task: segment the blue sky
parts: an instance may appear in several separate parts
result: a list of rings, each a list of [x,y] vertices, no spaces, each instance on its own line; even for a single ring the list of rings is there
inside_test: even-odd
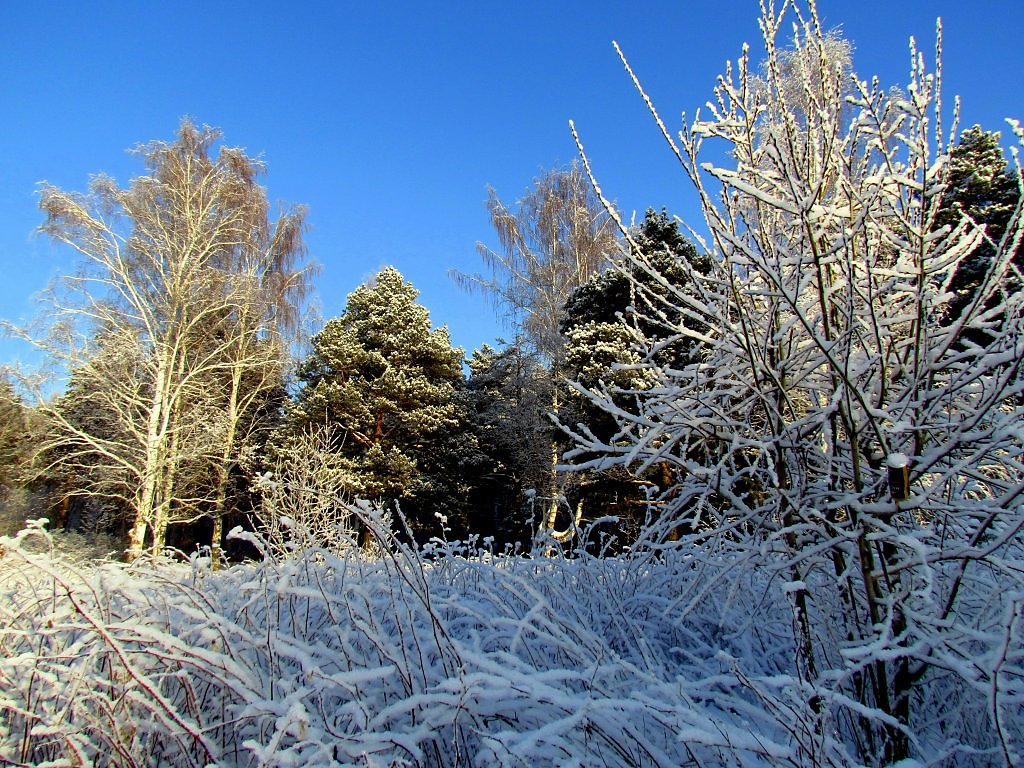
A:
[[[694,198],[617,59],[610,42],[618,39],[671,128],[709,99],[716,76],[747,40],[757,51],[757,3],[752,0],[706,3],[593,1],[437,3],[265,2],[7,2],[0,28],[0,317],[17,321],[32,317],[34,293],[75,263],[71,253],[33,234],[40,223],[35,185],[44,180],[70,190],[84,190],[92,173],[107,172],[124,184],[142,168],[125,150],[150,139],[171,139],[183,114],[223,129],[226,142],[263,157],[269,168],[263,180],[271,200],[309,205],[309,256],[324,266],[316,286],[324,319],[342,312],[346,294],[384,265],[395,265],[418,287],[436,325],[448,324],[455,342],[469,351],[506,333],[485,298],[460,291],[447,276],[450,269],[477,270],[476,241],[493,242],[484,206],[488,183],[508,202],[520,197],[542,169],[569,163],[577,156],[566,122],[575,120],[604,191],[627,213],[662,206],[692,221]],[[820,10],[827,27],[840,26],[855,45],[855,67],[863,79],[877,73],[890,86],[905,83],[909,66],[907,39],[913,34],[931,63],[936,16],[943,17],[945,93],[963,97],[962,124],[1004,130],[1004,117],[1024,118],[1024,59],[1020,54],[1023,0],[822,0]],[[0,364],[23,354],[14,342],[0,340]]]

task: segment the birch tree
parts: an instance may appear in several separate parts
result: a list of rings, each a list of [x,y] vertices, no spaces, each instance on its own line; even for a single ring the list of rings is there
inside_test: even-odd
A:
[[[210,155],[221,134],[184,120],[173,143],[155,141],[135,149],[147,171],[122,190],[108,176],[94,176],[88,194],[68,192],[43,184],[40,205],[47,217],[41,231],[75,250],[82,260],[80,271],[61,280],[49,295],[50,333],[34,340],[85,387],[91,409],[102,412],[110,428],[99,432],[68,415],[68,409],[40,404],[52,423],[48,455],[65,470],[102,465],[105,471],[84,473],[80,493],[107,495],[116,487],[133,516],[128,552],[137,557],[148,543],[159,552],[171,523],[211,515],[218,521],[224,512],[229,471],[245,435],[244,417],[280,380],[284,333],[307,282],[308,271],[301,267],[304,210],[293,207],[271,222],[265,190],[256,182],[264,167],[239,149],[221,146],[215,158]]]
[[[629,70],[701,203],[714,267],[705,276],[692,269],[686,290],[673,295],[683,321],[674,330],[694,342],[694,360],[677,369],[660,364],[652,348],[641,365],[655,383],[635,393],[639,410],[618,408],[614,388],[584,390],[618,425],[610,440],[575,430],[585,467],[674,465],[678,480],[671,494],[671,518],[646,534],[647,546],[660,546],[667,528],[684,521],[698,531],[685,541],[708,580],[758,571],[791,606],[793,667],[790,683],[745,681],[780,711],[800,713],[787,725],[807,762],[890,764],[907,759],[1016,763],[1024,743],[1019,715],[1024,498],[1021,370],[1024,342],[1019,274],[1012,260],[1023,238],[1020,201],[998,235],[963,209],[950,219],[944,197],[953,186],[950,145],[956,133],[956,108],[950,127],[941,100],[940,44],[932,71],[912,40],[909,83],[899,90],[855,77],[835,37],[822,30],[813,2],[763,3],[764,65],[754,68],[748,49],[720,78],[712,102],[675,136],[669,131]],[[969,301],[951,313],[957,272],[984,241],[991,253]],[[631,249],[632,272],[652,270],[640,249]],[[696,449],[710,441],[725,449],[700,461]],[[923,744],[943,744],[943,753],[922,754]],[[783,30],[793,30],[792,47],[780,48]],[[1019,150],[1024,133],[1011,121]]]
[[[564,353],[564,341],[559,330],[562,308],[573,291],[610,263],[620,251],[619,237],[614,222],[593,192],[581,167],[551,170],[536,180],[533,189],[512,207],[503,203],[493,188],[488,191],[487,209],[499,243],[497,251],[480,242],[477,247],[488,274],[453,273],[456,282],[470,290],[480,290],[492,299],[498,309],[505,312],[518,337],[525,339],[545,358],[558,366]]]
[[[534,188],[512,208],[502,202],[493,189],[489,191],[487,207],[499,244],[497,251],[480,242],[478,250],[489,274],[454,273],[455,280],[466,289],[483,291],[507,317],[517,333],[548,365],[551,377],[549,413],[558,414],[562,405],[560,390],[566,344],[559,327],[564,305],[574,291],[614,260],[621,250],[617,228],[591,188],[582,169],[573,166],[548,172],[536,180]],[[554,531],[560,500],[558,465],[561,457],[557,441],[551,440],[549,478],[544,489],[549,499],[542,526],[546,531]]]

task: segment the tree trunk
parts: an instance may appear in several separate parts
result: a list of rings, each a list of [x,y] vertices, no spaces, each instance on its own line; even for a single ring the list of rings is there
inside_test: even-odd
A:
[[[555,528],[559,506],[560,497],[558,492],[559,488],[559,475],[557,469],[560,458],[556,439],[552,437],[551,455],[550,462],[551,462],[549,475],[550,481],[550,491],[549,500],[544,520],[544,531],[549,535],[555,536]],[[560,410],[560,402],[555,377],[555,370],[553,365],[552,374],[552,397],[551,412],[553,416],[557,417]]]
[[[129,560],[133,560],[140,556],[144,550],[146,533],[148,526],[145,519],[137,517],[135,523],[130,531],[128,555]]]
[[[147,526],[155,522],[155,508],[157,504],[158,487],[160,479],[160,468],[164,445],[161,427],[163,421],[167,382],[167,357],[161,357],[157,370],[147,423],[146,452],[141,481],[142,485],[141,494],[135,512],[135,518],[127,557],[132,560],[142,555]]]
[[[214,571],[219,570],[221,558],[223,533],[223,516],[219,514],[213,518],[213,527],[211,551],[211,567]]]
[[[157,508],[154,515],[152,530],[153,535],[152,548],[153,555],[158,555],[162,553],[166,545],[166,534],[169,523],[170,510],[168,501],[164,500]]]
[[[232,368],[232,376],[226,409],[227,415],[227,429],[224,437],[223,448],[219,463],[216,469],[217,479],[217,494],[212,513],[213,527],[211,538],[211,548],[212,568],[216,571],[219,567],[223,535],[223,518],[226,511],[227,499],[227,490],[230,479],[229,467],[233,456],[239,418],[238,408],[241,389],[241,365],[236,361]]]
[[[360,538],[359,536],[360,547],[364,552],[368,552],[372,546],[373,540],[372,532],[368,524],[361,521],[359,522]]]

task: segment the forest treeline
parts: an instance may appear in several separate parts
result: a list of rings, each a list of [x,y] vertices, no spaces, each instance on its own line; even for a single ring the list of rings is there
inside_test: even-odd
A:
[[[569,445],[558,419],[601,421],[569,383],[630,380],[618,366],[638,356],[619,322],[631,299],[621,268],[625,242],[579,166],[549,171],[510,209],[491,191],[487,204],[501,249],[479,247],[488,275],[452,275],[466,287],[487,293],[512,326],[515,338],[466,354],[453,346],[445,328],[435,328],[413,285],[390,266],[351,293],[342,312],[306,339],[300,321],[317,274],[302,245],[306,212],[299,206],[272,220],[259,162],[220,142],[220,131],[185,119],[172,142],[154,141],[135,150],[145,170],[124,189],[100,175],[85,193],[42,188],[43,232],[79,253],[82,267],[43,296],[46,334],[27,335],[67,377],[63,392],[48,394],[49,382],[9,374],[3,381],[3,520],[9,534],[33,516],[133,556],[171,546],[189,552],[202,545],[221,550],[227,530],[282,516],[322,535],[320,543],[370,540],[346,509],[358,498],[392,511],[413,538],[487,538],[497,548],[527,549],[540,531],[568,538],[588,517],[616,515],[633,528],[667,484],[627,471],[571,473],[560,458]],[[667,213],[650,210],[634,237],[660,264],[660,279],[683,282],[676,261],[705,262]],[[270,478],[306,488],[303,499],[269,501]]]
[[[673,297],[694,274],[709,275],[713,258],[682,235],[675,217],[651,208],[637,227],[625,232],[578,165],[549,171],[511,208],[491,190],[486,204],[500,245],[497,251],[480,244],[483,272],[452,275],[462,286],[485,293],[513,328],[514,338],[464,354],[431,319],[414,286],[390,266],[350,294],[343,312],[305,339],[300,321],[317,274],[302,245],[306,214],[298,205],[272,221],[258,161],[220,142],[220,131],[184,119],[173,141],[144,144],[135,150],[145,169],[125,190],[99,175],[85,194],[43,187],[41,230],[81,254],[82,269],[45,294],[47,333],[30,337],[68,376],[62,393],[45,395],[42,382],[8,373],[1,383],[3,523],[10,534],[29,517],[47,516],[53,525],[132,556],[172,545],[187,552],[207,545],[220,553],[228,530],[284,517],[317,534],[317,544],[369,543],[368,532],[348,511],[357,498],[400,514],[402,529],[418,540],[476,538],[500,549],[527,550],[539,534],[574,543],[592,520],[616,518],[586,544],[616,552],[656,516],[677,484],[678,461],[582,468],[564,460],[574,428],[601,440],[616,440],[615,411],[655,383],[651,368],[679,369],[696,359],[698,344],[673,325],[700,326]],[[951,148],[951,172],[934,227],[954,225],[963,214],[986,228],[987,236],[952,274],[952,314],[971,301],[1019,199],[1017,173],[1007,163],[997,133],[974,126]],[[302,490],[286,499],[270,490],[272,477]],[[614,409],[596,407],[585,391],[609,391]],[[653,309],[636,313],[638,291]]]

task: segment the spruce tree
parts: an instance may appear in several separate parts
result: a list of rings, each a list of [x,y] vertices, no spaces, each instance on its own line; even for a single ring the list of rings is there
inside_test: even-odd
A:
[[[553,382],[538,355],[527,350],[523,341],[509,344],[499,351],[487,345],[475,351],[468,363],[471,373],[467,386],[471,421],[480,456],[473,477],[471,503],[479,516],[474,521],[474,532],[493,537],[497,545],[528,545],[542,510],[535,507],[538,493],[543,494],[550,479],[551,447],[556,427],[547,415]]]
[[[677,332],[684,316],[678,300],[694,274],[705,275],[712,269],[709,255],[700,253],[679,230],[677,221],[665,211],[646,210],[645,219],[632,235],[633,259],[615,263],[572,293],[565,306],[560,327],[566,341],[565,376],[572,383],[562,422],[580,424],[603,441],[613,440],[618,427],[612,417],[592,403],[584,391],[609,391],[620,409],[636,413],[653,382],[651,365],[677,370],[691,360],[695,347],[693,340]],[[639,476],[620,467],[578,473],[578,493],[586,497],[587,518],[619,516],[626,541],[633,537],[648,505],[648,494],[655,487],[662,492],[671,486],[674,477],[663,461]],[[577,464],[589,457],[585,452],[575,451],[572,458]]]
[[[23,524],[23,510],[16,500],[18,489],[24,485],[24,469],[28,458],[30,437],[28,413],[23,403],[6,374],[0,374],[0,535],[13,535]]]
[[[566,340],[566,375],[588,387],[604,382],[621,386],[639,385],[635,374],[622,367],[637,363],[635,347],[657,348],[655,355],[659,364],[677,366],[687,358],[693,346],[692,340],[680,338],[674,327],[682,318],[682,310],[674,303],[672,293],[686,286],[690,271],[706,275],[711,267],[708,255],[698,253],[694,245],[680,233],[677,222],[664,210],[647,209],[644,220],[632,238],[636,248],[644,258],[644,269],[630,262],[614,264],[574,291],[566,303],[561,318],[560,329]]]

